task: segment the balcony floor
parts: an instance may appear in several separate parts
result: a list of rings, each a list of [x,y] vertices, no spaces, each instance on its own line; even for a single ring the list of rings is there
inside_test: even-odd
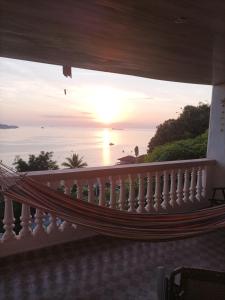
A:
[[[122,240],[99,236],[80,241],[72,242],[5,258],[0,259],[0,300],[19,300],[17,299],[28,300],[44,299],[87,300],[102,299],[143,300],[154,300],[156,288],[156,267],[163,264],[169,271],[179,266],[198,267],[225,271],[225,230],[216,232],[189,239],[159,243],[141,242]]]

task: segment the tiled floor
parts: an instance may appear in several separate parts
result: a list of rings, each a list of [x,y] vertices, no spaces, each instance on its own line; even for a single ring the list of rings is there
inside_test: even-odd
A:
[[[39,299],[88,300],[102,299],[119,300],[156,300],[156,267],[162,265],[171,270],[179,266],[198,267],[225,271],[225,231],[220,231],[189,239],[158,243],[142,242],[115,239],[101,236],[44,249],[6,258],[0,260],[0,300],[35,300]]]

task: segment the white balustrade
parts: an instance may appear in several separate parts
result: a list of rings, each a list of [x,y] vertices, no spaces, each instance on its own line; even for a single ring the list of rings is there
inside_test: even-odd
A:
[[[196,194],[196,199],[199,201],[201,201],[202,197],[202,170],[200,166],[197,171],[197,179]]]
[[[190,196],[189,198],[191,202],[194,202],[196,198],[196,168],[193,167],[191,172],[191,176],[190,191]]]
[[[176,208],[177,204],[176,199],[176,174],[174,170],[171,170],[170,177],[170,193],[169,191],[170,196],[170,200],[169,202],[172,208]]]
[[[157,171],[155,175],[155,185],[154,202],[154,207],[156,211],[159,211],[161,207],[161,195],[160,178],[160,173]]]
[[[163,194],[162,192],[163,200],[162,205],[161,205],[164,210],[166,210],[168,208],[169,204],[169,179],[168,172],[166,169],[163,173]]]
[[[182,178],[183,180],[182,175],[183,175],[181,169],[179,169],[177,173],[177,192],[176,190],[177,194],[177,201],[176,201],[179,206],[183,205],[182,204],[183,196],[183,182]]]
[[[147,175],[147,189],[146,200],[147,204],[145,208],[147,212],[152,212],[154,209],[153,192],[153,179],[152,181],[153,177],[152,174],[148,172]]]
[[[200,204],[205,207],[208,205],[206,192],[207,190],[207,176],[211,165],[215,164],[215,161],[207,159],[201,159],[197,160],[181,161],[144,164],[122,165],[110,167],[93,168],[73,169],[49,171],[31,172],[26,175],[45,184],[54,189],[69,195],[76,193],[76,197],[71,198],[71,201],[76,201],[76,198],[94,204],[120,210],[126,210],[131,213],[152,213],[156,214],[187,211],[189,209],[193,210],[195,206]],[[14,231],[15,222],[12,199],[5,197],[4,219],[2,220],[4,229],[0,238],[0,247],[6,244],[5,253],[11,253],[16,252],[17,247],[8,249],[7,246],[8,241],[15,241],[15,243],[23,243],[24,249],[30,249],[42,246],[71,240],[77,238],[93,235],[93,233],[78,226],[78,227],[60,219],[60,211],[58,216],[43,212],[38,209],[32,208],[32,212],[36,211],[34,216],[31,219],[31,211],[29,206],[24,204],[22,206],[20,218],[21,228]],[[26,247],[24,245],[29,241],[33,243]],[[0,257],[5,252],[0,248]],[[17,225],[19,222],[17,215]]]
[[[188,202],[189,196],[189,178],[190,174],[189,173],[189,169],[186,169],[184,175],[184,180],[183,195],[183,202],[186,203]]]
[[[120,176],[119,181],[120,192],[119,195],[119,208],[120,210],[124,210],[125,208],[125,202],[126,204],[125,195],[125,184],[123,176]]]
[[[109,207],[115,209],[116,207],[116,200],[115,185],[116,185],[115,182],[115,178],[112,176],[109,177],[110,185],[110,198]]]
[[[31,221],[30,207],[28,205],[24,204],[22,204],[22,208],[20,220],[21,220],[21,225],[22,229],[20,230],[19,235],[20,238],[24,238],[30,236],[31,236],[32,232],[30,226]]]
[[[135,195],[134,182],[134,178],[133,176],[129,174],[128,179],[129,177],[129,199],[128,197],[129,207],[128,212],[135,212]]]
[[[98,178],[99,192],[99,206],[104,206],[106,205],[105,198],[105,179],[100,177]]]
[[[137,209],[137,212],[142,213],[146,212],[145,211],[145,206],[144,189],[144,179],[143,174],[138,174],[138,203],[139,205]]]
[[[14,225],[15,227],[14,223],[15,219],[14,220],[13,205],[12,200],[7,197],[4,198],[5,203],[4,216],[3,222],[5,231],[2,238],[5,241],[15,239],[15,232],[13,231]]]

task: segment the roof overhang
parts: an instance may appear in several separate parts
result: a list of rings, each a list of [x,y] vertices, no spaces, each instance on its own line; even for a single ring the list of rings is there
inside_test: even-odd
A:
[[[1,5],[0,48],[0,56],[61,65],[70,65],[74,67],[141,76],[150,78],[183,82],[207,84],[213,84],[225,82],[225,0],[175,0],[171,1],[165,0],[42,0],[35,1],[25,0],[0,0]]]

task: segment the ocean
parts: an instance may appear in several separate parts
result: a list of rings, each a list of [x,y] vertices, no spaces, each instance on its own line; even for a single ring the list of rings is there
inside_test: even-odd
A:
[[[157,129],[119,129],[119,130],[108,128],[92,128],[70,127],[47,127],[43,128],[39,127],[22,127],[22,126],[16,129],[0,129],[0,160],[11,167],[14,160],[17,155],[24,159],[28,158],[29,154],[38,154],[42,151],[54,151],[53,159],[57,161],[59,165],[68,157],[72,155],[72,153],[78,153],[88,165],[89,167],[114,165],[118,162],[117,159],[127,155],[134,155],[134,148],[137,144],[139,148],[139,155],[146,153],[147,146],[150,139],[154,134]]]

